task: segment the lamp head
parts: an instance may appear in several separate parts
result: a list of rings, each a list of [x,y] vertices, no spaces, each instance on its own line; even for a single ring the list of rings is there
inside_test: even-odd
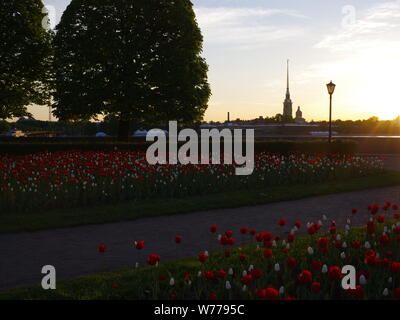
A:
[[[327,84],[328,93],[331,95],[333,94],[336,86],[331,80],[330,83]]]

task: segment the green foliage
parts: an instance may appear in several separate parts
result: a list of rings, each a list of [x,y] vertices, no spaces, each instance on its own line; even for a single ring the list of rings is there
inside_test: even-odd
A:
[[[0,119],[5,119],[30,115],[27,111],[26,106],[30,104],[45,104],[49,102],[51,83],[50,81],[51,77],[52,33],[43,28],[42,23],[46,19],[45,15],[42,11],[44,6],[41,0],[1,0],[0,6]]]
[[[122,120],[143,120],[165,122],[170,119],[186,123],[192,123],[201,119],[207,107],[210,91],[207,76],[208,65],[200,55],[202,48],[202,36],[197,24],[191,2],[187,0],[162,1],[158,0],[89,0],[73,0],[62,16],[55,39],[56,101],[54,115],[63,120],[84,120],[95,119],[98,115],[115,116]]]
[[[104,204],[70,209],[38,210],[24,214],[0,214],[0,233],[29,232],[47,229],[72,227],[90,224],[98,224],[136,220],[142,218],[180,214],[184,213],[197,212],[200,207],[202,211],[217,209],[259,205],[275,202],[296,200],[314,196],[399,185],[400,181],[400,173],[396,171],[386,171],[381,174],[358,178],[354,178],[337,181],[331,181],[315,184],[306,184],[283,186],[276,186],[265,188],[249,188],[245,190],[240,190],[181,198],[148,199],[134,202],[130,201],[109,205]]]
[[[124,150],[139,150],[146,151],[151,142],[144,142],[144,138],[132,138],[126,142],[119,142],[114,138],[87,138],[77,139],[59,138],[61,139],[54,138],[50,140],[43,138],[18,138],[18,141],[14,138],[0,140],[0,154],[26,154],[44,151],[49,151],[53,152],[58,151],[73,150],[96,151],[111,151],[116,148]],[[338,153],[353,154],[357,146],[355,142],[347,140],[334,140],[332,144],[320,140],[314,141],[271,140],[261,141],[255,141],[255,152],[263,152],[263,151],[276,153],[297,152]],[[221,149],[223,151],[224,146],[222,142]]]

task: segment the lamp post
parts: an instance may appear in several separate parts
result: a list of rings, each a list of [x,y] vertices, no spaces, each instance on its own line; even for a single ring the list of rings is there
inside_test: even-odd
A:
[[[331,143],[332,137],[332,96],[334,92],[336,86],[331,80],[327,85],[328,92],[330,96],[330,103],[329,120],[329,143]]]

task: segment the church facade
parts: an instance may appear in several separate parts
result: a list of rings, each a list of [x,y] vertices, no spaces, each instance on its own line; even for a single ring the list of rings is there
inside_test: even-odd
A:
[[[286,119],[293,119],[293,104],[290,96],[289,81],[289,60],[287,60],[287,83],[286,94],[285,99],[283,105],[283,118]],[[294,119],[297,124],[305,124],[306,122],[304,118],[301,110],[299,106],[296,112],[296,115]]]
[[[290,97],[289,84],[289,60],[287,60],[287,82],[286,97],[284,101],[283,113],[283,117],[286,118],[292,119],[293,118],[292,101]]]

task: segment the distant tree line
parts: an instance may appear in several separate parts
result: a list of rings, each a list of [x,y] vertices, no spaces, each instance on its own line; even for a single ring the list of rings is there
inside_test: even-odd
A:
[[[183,124],[193,124],[203,119],[211,92],[207,77],[208,66],[201,56],[203,39],[195,18],[191,0],[72,0],[63,15],[55,31],[44,28],[45,15],[42,0],[1,0],[0,8],[0,119],[28,116],[27,106],[31,104],[45,105],[51,103],[54,115],[63,122],[80,124],[106,117],[118,120],[118,136],[127,137],[130,132],[132,122],[143,122],[164,125],[170,120],[176,120]]]

